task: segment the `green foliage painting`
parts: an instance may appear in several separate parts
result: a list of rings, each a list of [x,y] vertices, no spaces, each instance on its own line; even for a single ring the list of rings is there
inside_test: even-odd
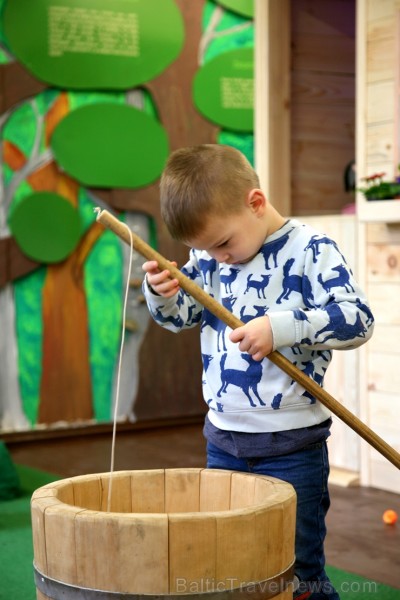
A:
[[[113,187],[136,188],[147,185],[158,179],[168,155],[168,141],[166,131],[154,118],[131,106],[108,103],[99,103],[77,109],[64,118],[55,129],[51,139],[51,146],[58,163],[68,174],[87,186],[113,188]],[[133,144],[131,140],[140,140],[140,143]]]
[[[9,222],[10,228],[20,247],[26,255],[40,262],[56,263],[65,259],[75,249],[80,237],[80,221],[78,213],[63,196],[50,192],[37,192],[23,198],[23,199],[14,210]]]
[[[195,102],[198,108],[206,117],[225,128],[243,132],[253,131],[253,112],[254,103],[253,80],[253,50],[249,48],[242,48],[222,53],[204,65],[198,72],[194,81],[193,91]]]
[[[13,0],[6,3],[3,16],[5,34],[12,52],[39,79],[49,84],[63,88],[82,89],[129,89],[153,78],[160,73],[178,56],[182,49],[184,33],[182,19],[178,8],[173,0],[118,0],[82,0],[73,3],[69,0]]]
[[[205,46],[201,58],[201,64],[206,65],[216,58],[227,52],[243,49],[254,49],[254,23],[250,15],[249,7],[253,5],[253,0],[242,3],[247,5],[247,11],[239,12],[224,10],[222,6],[226,3],[207,0],[204,10],[203,19],[203,29],[209,41]],[[246,133],[227,128],[222,128],[218,136],[219,143],[233,146],[242,152],[254,166],[254,137],[253,132]]]
[[[194,108],[195,79],[210,70],[215,61],[227,65],[232,56],[246,64],[246,78],[251,81],[254,34],[251,0],[202,1],[196,24],[199,63],[189,65],[197,73],[193,80],[180,68],[194,4],[185,4],[177,0],[0,0],[0,67],[5,81],[18,80],[12,95],[4,95],[0,127],[1,159],[0,238],[13,243],[25,260],[37,261],[28,274],[14,276],[0,293],[0,329],[7,325],[10,338],[10,356],[17,356],[16,373],[6,373],[15,397],[18,388],[22,413],[29,427],[54,423],[110,421],[112,415],[116,370],[121,338],[123,299],[129,255],[118,237],[95,222],[94,206],[115,209],[119,218],[154,240],[154,211],[146,211],[148,201],[157,202],[157,182],[170,149],[181,139],[190,144],[191,126],[204,140],[206,131],[214,141],[239,148],[254,164],[251,94],[247,98],[246,110],[231,121]],[[136,288],[131,294],[134,317],[125,335],[136,360],[147,324],[148,313],[140,299],[140,261],[136,260]],[[175,95],[184,77],[189,91],[185,98],[192,114],[186,116],[174,96],[162,96],[168,84]],[[1,406],[1,397],[8,397],[0,380],[0,429],[9,408]],[[126,197],[143,192],[137,209],[131,211]],[[131,379],[126,386],[129,403],[134,401],[135,391]],[[24,420],[8,419],[7,427],[24,428]],[[119,191],[122,204],[106,204]],[[34,93],[21,93],[22,86],[32,84]],[[208,90],[197,92],[199,106]],[[184,124],[188,129],[181,138],[177,134]],[[123,415],[134,418],[129,405]],[[135,371],[135,362],[128,360],[130,371]],[[170,80],[161,80],[167,69]]]
[[[85,285],[88,302],[90,341],[90,359],[94,400],[93,417],[101,421],[110,419],[110,400],[114,367],[117,357],[121,323],[122,299],[122,259],[120,242],[112,232],[105,232],[98,240],[89,255],[85,265]],[[16,281],[14,286],[17,320],[17,328],[20,381],[24,410],[30,422],[36,423],[38,415],[41,369],[43,312],[42,301],[46,267]],[[47,90],[32,101],[15,110],[3,129],[3,141],[6,150],[3,170],[6,189],[12,185],[14,192],[9,214],[11,229],[13,221],[18,230],[18,214],[32,197],[35,183],[24,178],[20,179],[18,169],[13,170],[13,152],[17,147],[21,155],[25,154],[39,164],[45,151],[45,133],[39,131],[45,118],[56,104],[62,94],[53,90]],[[81,185],[76,188],[77,212],[70,207],[69,212],[74,220],[74,238],[78,229],[83,235],[95,221],[93,210],[95,200]],[[87,93],[69,92],[68,103],[72,109],[102,104],[106,101],[120,107],[125,100],[122,94]],[[34,256],[50,263],[53,249],[44,247],[42,242],[41,252],[47,251],[47,256]],[[146,101],[146,110],[152,115],[155,109]],[[32,243],[32,235],[25,235],[26,243]],[[25,227],[33,227],[34,223],[25,221]],[[34,144],[39,136],[40,144]],[[49,244],[49,235],[45,241]]]

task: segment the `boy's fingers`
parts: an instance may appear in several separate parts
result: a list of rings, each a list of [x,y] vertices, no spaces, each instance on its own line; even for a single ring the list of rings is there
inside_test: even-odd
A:
[[[142,270],[146,272],[157,271],[158,271],[158,265],[157,261],[146,261],[142,266]]]
[[[161,279],[156,282],[159,283],[160,289],[167,290],[172,289],[170,288],[175,288],[178,286],[178,282],[176,279],[172,279],[168,278],[159,278]]]
[[[176,279],[172,279],[171,276],[170,271],[167,269],[157,273],[155,276],[156,279],[157,277],[157,281],[164,282],[168,282],[168,283],[172,281],[177,281]]]
[[[142,264],[142,270],[148,272],[152,272],[150,271],[157,272],[161,272],[157,261],[147,261]],[[175,261],[169,261],[172,266],[177,267],[177,262]]]
[[[244,335],[243,329],[244,328],[240,327],[232,331],[229,336],[230,341],[234,342],[234,343],[238,342],[243,339]]]

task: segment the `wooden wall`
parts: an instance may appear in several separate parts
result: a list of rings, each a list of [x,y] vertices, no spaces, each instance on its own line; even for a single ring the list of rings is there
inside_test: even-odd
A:
[[[394,448],[400,452],[400,320],[400,225],[388,226],[384,224],[372,223],[368,225],[366,238],[367,246],[366,289],[376,321],[374,334],[367,346],[367,387],[365,411],[371,428]],[[372,449],[368,449],[367,467],[363,478],[372,486],[400,492],[400,472]]]
[[[398,25],[400,6],[400,0],[361,0],[364,8],[366,44],[365,85],[366,108],[365,113],[366,136],[363,151],[365,156],[364,161],[364,172],[359,171],[359,178],[377,172],[386,172],[389,179],[393,176],[395,163],[398,156],[397,146],[400,142],[396,129],[398,108],[395,104],[396,96],[396,87],[398,80],[398,72],[400,68],[398,46]]]
[[[381,205],[381,212],[360,225],[364,254],[360,253],[361,268],[364,272],[364,284],[376,321],[374,336],[366,346],[361,377],[362,416],[369,426],[400,452],[400,302],[400,206],[396,215],[392,206],[385,222],[385,205]],[[398,130],[399,97],[397,91],[400,67],[399,44],[399,30],[400,0],[358,0],[358,31],[359,59],[358,106],[359,122],[357,138],[357,162],[359,178],[377,172],[386,172],[388,180],[394,175],[399,157],[397,147],[400,142]],[[362,445],[362,482],[375,487],[400,492],[400,472],[372,448]],[[359,215],[363,216],[365,199],[359,194],[357,201]]]
[[[287,160],[274,159],[274,137],[270,135],[278,120],[286,126],[288,107],[283,100],[274,105],[274,114],[267,110],[274,90],[272,81],[268,86],[262,86],[266,61],[275,50],[257,54],[257,47],[265,44],[264,37],[274,34],[266,5],[276,0],[256,0],[256,150],[266,146],[261,155],[270,158],[256,166],[262,181],[269,181],[268,168],[285,176],[291,160],[292,193],[290,214],[297,216],[332,235],[350,256],[353,249],[355,274],[369,297],[376,320],[376,329],[373,338],[355,354],[347,352],[335,357],[326,377],[326,388],[400,453],[400,312],[398,300],[400,289],[400,200],[384,202],[371,211],[361,194],[357,193],[357,214],[350,219],[352,230],[346,230],[338,213],[349,200],[343,189],[343,169],[351,159],[356,158],[357,178],[384,171],[391,177],[400,158],[399,96],[400,48],[398,27],[400,0],[290,0],[292,46],[290,115],[291,155]],[[400,475],[398,470],[366,443],[336,420],[330,444],[331,465],[360,472],[361,484],[400,492]],[[269,198],[280,210],[282,202],[280,196]],[[285,11],[281,11],[282,25],[286,37]],[[356,38],[354,42],[354,12],[356,8]],[[354,53],[358,62],[354,70]],[[356,72],[356,94],[353,86]]]
[[[344,191],[343,176],[346,165],[355,158],[355,0],[292,0],[290,5],[291,15],[291,159],[292,215],[307,215],[339,213],[344,205],[354,200]]]

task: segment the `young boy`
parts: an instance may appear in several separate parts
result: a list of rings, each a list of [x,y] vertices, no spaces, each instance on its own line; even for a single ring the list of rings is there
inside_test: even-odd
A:
[[[258,177],[245,157],[232,147],[220,145],[202,145],[178,150],[171,154],[161,179],[160,194],[162,216],[171,235],[191,248],[188,262],[182,271],[243,321],[243,326],[229,332],[225,325],[180,288],[167,270],[160,271],[156,262],[148,261],[142,266],[146,274],[144,290],[150,313],[159,324],[174,332],[200,324],[204,399],[209,408],[204,427],[209,468],[223,468],[273,476],[291,483],[297,492],[296,556],[295,571],[298,583],[295,599],[339,599],[324,570],[325,517],[330,503],[327,484],[329,469],[326,442],[331,424],[329,410],[265,357],[273,350],[278,350],[322,386],[333,349],[352,349],[366,342],[372,334],[373,318],[364,296],[335,242],[295,219],[286,219],[269,203],[260,187]]]

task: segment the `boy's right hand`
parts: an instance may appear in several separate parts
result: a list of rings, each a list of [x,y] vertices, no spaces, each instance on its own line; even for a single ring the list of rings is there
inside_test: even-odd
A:
[[[147,261],[142,266],[143,271],[145,271],[147,282],[153,292],[167,298],[171,297],[178,292],[180,288],[178,280],[171,277],[169,270],[160,271],[157,261]],[[177,263],[171,260],[171,264],[176,267]]]

